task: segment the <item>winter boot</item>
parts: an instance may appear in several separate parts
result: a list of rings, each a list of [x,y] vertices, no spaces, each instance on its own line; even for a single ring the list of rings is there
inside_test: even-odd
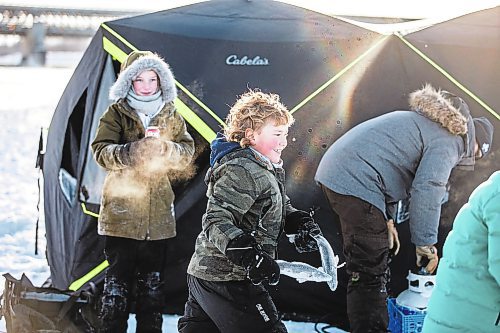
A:
[[[137,299],[136,312],[137,328],[136,333],[162,333],[162,324],[163,320],[162,316],[163,300],[162,284],[159,272],[151,272],[145,275],[139,274],[137,285]]]
[[[124,333],[127,331],[128,309],[128,304],[127,300],[128,294],[128,285],[120,281],[116,277],[112,276],[106,279],[102,296],[99,314],[99,322],[100,326],[98,330],[99,333]]]

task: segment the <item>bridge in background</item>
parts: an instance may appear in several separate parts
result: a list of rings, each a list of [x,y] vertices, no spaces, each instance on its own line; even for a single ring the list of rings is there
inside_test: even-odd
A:
[[[0,46],[0,55],[15,52],[22,51],[22,64],[39,65],[45,64],[46,53],[48,49],[46,45],[46,39],[50,37],[67,37],[73,40],[78,39],[88,39],[93,36],[102,22],[128,16],[137,15],[145,12],[130,11],[59,8],[35,7],[0,5],[0,35],[7,36],[17,36],[21,42],[11,45],[6,45]]]
[[[83,51],[82,47],[86,45],[88,40],[94,35],[102,22],[124,17],[142,14],[155,10],[146,8],[142,11],[136,10],[98,9],[86,9],[49,7],[4,5],[0,4],[0,56],[15,52],[22,53],[21,65],[44,65],[47,51]],[[403,22],[412,19],[349,16],[342,15],[346,18],[371,23],[392,23]],[[163,10],[191,2],[197,2],[194,0],[170,0]],[[5,43],[5,39],[11,40]]]

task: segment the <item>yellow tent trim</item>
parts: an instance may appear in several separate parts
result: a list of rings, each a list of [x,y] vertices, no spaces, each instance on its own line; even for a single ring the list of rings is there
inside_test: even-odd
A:
[[[135,51],[138,51],[138,49],[130,43],[124,38],[117,33],[106,25],[107,24],[102,23],[101,26],[110,33],[127,46],[131,49]]]
[[[127,56],[127,54],[120,49],[115,45],[107,38],[103,36],[103,46],[104,50],[110,54],[114,58],[121,62],[123,62]]]
[[[226,124],[211,110],[195,96],[188,90],[183,86],[176,80],[175,81],[177,86],[193,100],[202,108],[213,117],[216,121],[220,123],[221,125],[226,126]]]
[[[107,260],[106,260],[94,268],[89,272],[79,279],[73,282],[68,288],[68,289],[72,291],[76,291],[82,287],[82,286],[100,273],[106,268],[110,265],[109,264]]]
[[[85,203],[82,202],[81,205],[82,209],[84,213],[85,214],[98,218],[99,216],[99,214],[97,213],[95,213],[91,211],[87,210]]]
[[[320,93],[344,74],[355,65],[371,52],[375,48],[384,41],[389,36],[385,36],[372,46],[366,51],[353,61],[340,71],[334,76],[322,85],[316,90],[308,96],[301,102],[292,109],[290,111],[292,114],[303,106]]]
[[[489,112],[499,120],[500,120],[500,115],[496,112],[478,97],[447,72],[441,67],[417,48],[408,41],[402,36],[398,35],[399,38],[411,49],[430,64],[440,72],[448,79],[452,82],[459,88],[472,98],[482,106]]]
[[[177,97],[174,102],[175,106],[178,111],[184,118],[189,123],[210,143],[216,138],[216,133],[200,118],[184,103]]]

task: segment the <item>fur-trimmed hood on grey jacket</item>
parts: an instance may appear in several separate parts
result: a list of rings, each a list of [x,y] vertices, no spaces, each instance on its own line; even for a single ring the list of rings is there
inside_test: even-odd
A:
[[[475,161],[474,155],[475,135],[474,124],[467,105],[463,100],[448,92],[427,85],[409,94],[410,110],[395,110],[367,120],[353,127],[333,143],[324,154],[318,166],[315,177],[317,182],[337,193],[356,197],[375,206],[387,217],[395,217],[394,206],[401,200],[409,199],[409,211],[411,239],[415,245],[429,245],[437,243],[438,229],[442,204],[446,199],[450,174],[455,167],[473,169]]]
[[[457,166],[466,169],[472,169],[475,163],[474,153],[475,141],[475,133],[473,121],[468,106],[463,99],[447,91],[436,89],[427,83],[422,89],[412,92],[409,96],[409,103],[410,109],[418,113],[439,124],[452,134],[462,136],[465,144],[465,153],[463,158]]]
[[[169,66],[164,60],[154,53],[147,51],[135,51],[130,54],[122,65],[122,69],[118,78],[111,88],[109,96],[114,101],[125,98],[129,92],[132,85],[132,81],[142,72],[146,70],[152,70],[156,72],[159,78],[160,86],[162,93],[162,98],[165,103],[173,102],[177,95],[177,91],[175,85],[175,79]]]

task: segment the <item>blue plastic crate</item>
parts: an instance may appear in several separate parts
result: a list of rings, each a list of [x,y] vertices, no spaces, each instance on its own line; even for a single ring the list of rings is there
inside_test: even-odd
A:
[[[387,302],[388,303],[389,325],[389,330],[393,333],[418,333],[422,332],[423,324],[426,313],[427,312],[423,311],[413,310],[407,307],[396,305],[396,298],[389,298]]]

